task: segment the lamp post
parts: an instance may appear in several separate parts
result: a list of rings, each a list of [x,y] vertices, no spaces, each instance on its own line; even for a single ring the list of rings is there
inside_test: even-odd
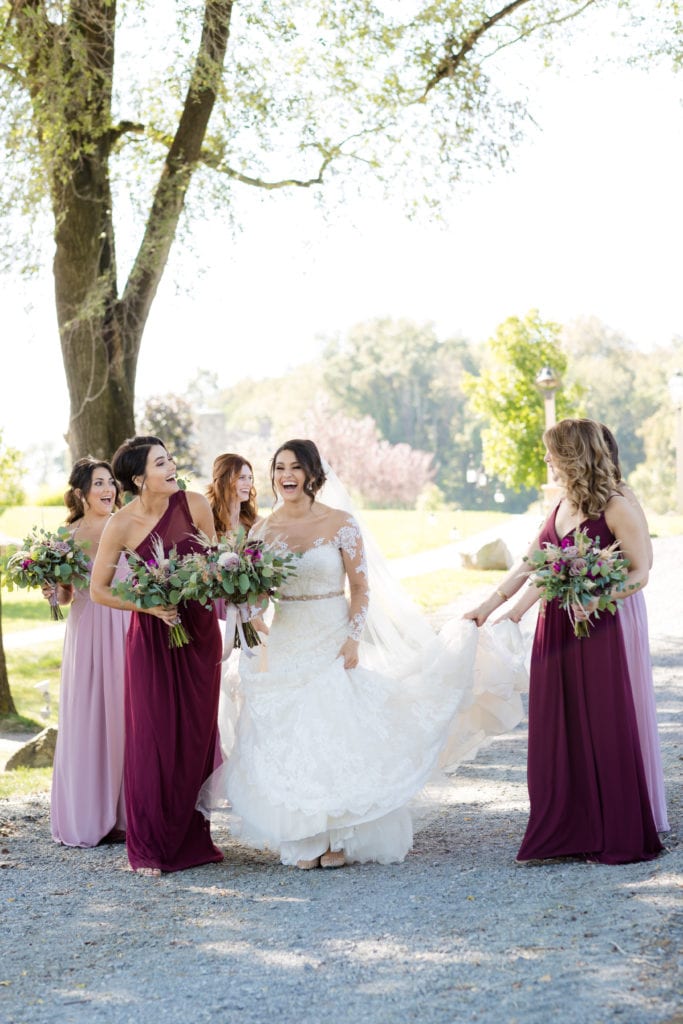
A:
[[[545,416],[545,431],[556,424],[556,413],[555,394],[560,384],[560,377],[550,366],[546,365],[538,372],[534,382],[543,395]],[[561,490],[554,483],[549,465],[546,470],[546,482],[542,488],[544,496],[543,504],[546,512],[552,508]]]
[[[668,379],[668,389],[675,412],[675,447],[676,469],[676,511],[683,514],[683,371],[678,370]]]

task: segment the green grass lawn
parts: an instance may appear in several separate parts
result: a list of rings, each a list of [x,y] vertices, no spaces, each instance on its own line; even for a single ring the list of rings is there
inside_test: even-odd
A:
[[[4,635],[20,631],[46,626],[51,626],[53,621],[51,617],[48,603],[42,595],[41,590],[14,590],[10,592],[3,588],[2,595],[2,629]],[[69,606],[62,606],[61,610],[65,620],[68,616]]]
[[[0,510],[0,534],[22,541],[34,525],[52,531],[64,524],[67,512],[65,506],[15,506]]]
[[[48,768],[33,769],[25,768],[20,768],[7,772],[0,772],[0,799],[14,799],[30,796],[41,793],[49,793],[51,785],[52,769]]]
[[[387,559],[399,558],[466,539],[510,518],[508,514],[496,511],[442,511],[434,513],[418,512],[407,510],[362,510],[358,517],[366,524]]]
[[[19,715],[32,721],[36,732],[48,725],[57,723],[59,684],[62,654],[62,642],[60,638],[55,640],[8,650],[5,654],[12,695]],[[51,712],[49,719],[45,720],[42,715],[42,710],[46,702],[42,692],[36,687],[44,682],[48,683]],[[3,719],[0,723],[2,728],[8,731],[23,730],[25,726],[11,726]]]

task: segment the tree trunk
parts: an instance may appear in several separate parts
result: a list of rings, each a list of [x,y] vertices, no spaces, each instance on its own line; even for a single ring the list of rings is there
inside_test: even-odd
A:
[[[2,608],[1,573],[0,576],[0,719],[18,714],[11,694],[5,656],[2,633]]]
[[[134,388],[139,350],[148,315],[166,265],[193,172],[197,164],[220,82],[229,36],[233,0],[205,0],[201,38],[183,109],[162,169],[136,260],[121,297],[118,292],[109,162],[112,147],[125,133],[145,128],[130,122],[114,127],[111,121],[116,5],[112,0],[71,0],[66,22],[50,22],[46,7],[34,0],[16,0],[14,11],[27,68],[37,136],[49,180],[55,224],[54,276],[57,318],[70,399],[69,446],[74,460],[86,454],[108,459],[123,440],[134,433]],[[54,89],[58,105],[45,120],[46,85]],[[55,87],[54,67],[61,69]]]

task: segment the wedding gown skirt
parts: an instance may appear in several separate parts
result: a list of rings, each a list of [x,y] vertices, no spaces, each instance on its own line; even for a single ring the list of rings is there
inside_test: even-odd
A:
[[[239,658],[239,683],[233,671],[233,694],[222,702],[222,741],[227,760],[202,787],[199,806],[206,814],[229,803],[233,831],[250,845],[279,851],[283,864],[314,858],[328,849],[344,851],[347,861],[400,862],[412,846],[412,821],[408,805],[438,769],[449,771],[473,755],[490,736],[513,728],[523,716],[519,690],[527,686],[521,638],[512,622],[479,631],[473,622],[454,621],[410,650],[404,644],[396,656],[361,641],[360,667],[347,672],[338,653],[348,634],[348,604],[343,592],[343,567],[338,549],[327,543],[303,553],[297,577],[288,584],[276,610],[267,645]]]

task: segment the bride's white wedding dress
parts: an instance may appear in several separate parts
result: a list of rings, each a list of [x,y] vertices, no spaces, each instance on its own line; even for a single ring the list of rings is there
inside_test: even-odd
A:
[[[201,790],[199,805],[207,813],[228,802],[234,832],[250,845],[277,850],[284,865],[312,859],[329,849],[343,850],[347,861],[400,862],[412,846],[413,831],[409,804],[438,769],[451,770],[473,755],[488,737],[514,727],[523,714],[518,690],[525,687],[524,648],[512,622],[479,631],[472,621],[450,622],[437,637],[408,601],[390,647],[385,641],[391,637],[390,623],[374,630],[372,613],[367,623],[368,576],[362,537],[355,518],[337,510],[323,520],[324,531],[301,546],[298,574],[283,587],[266,645],[251,658],[243,651],[230,705],[236,712],[236,721],[223,730],[225,761]],[[338,653],[348,635],[361,636],[360,667],[346,671]],[[259,532],[268,543],[288,548],[265,520]],[[351,603],[343,591],[348,577],[352,586]],[[225,735],[235,739],[231,750],[225,750]]]

